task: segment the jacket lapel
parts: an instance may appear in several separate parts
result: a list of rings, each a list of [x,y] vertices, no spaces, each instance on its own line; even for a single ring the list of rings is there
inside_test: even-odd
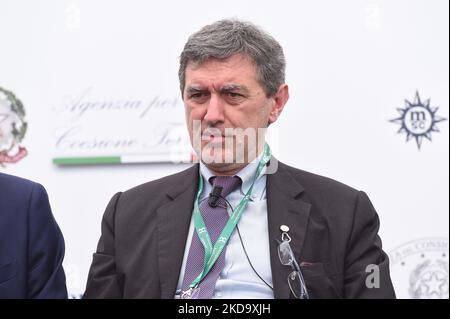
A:
[[[288,276],[292,270],[290,266],[285,266],[281,264],[278,255],[278,244],[277,239],[281,241],[281,236],[280,225],[287,225],[290,229],[289,234],[292,240],[290,243],[298,262],[301,254],[307,227],[311,204],[302,201],[299,196],[305,190],[290,174],[286,165],[278,162],[278,169],[276,173],[267,176],[267,197],[270,255],[275,298],[282,299],[290,298],[291,294],[287,280]],[[277,159],[272,158],[272,161]]]
[[[180,175],[178,179],[173,181],[167,193],[169,202],[157,209],[158,227],[158,263],[159,267],[161,290],[161,298],[166,299],[174,298],[179,277],[181,267],[192,214],[194,200],[198,182],[198,165],[195,165],[184,173]]]

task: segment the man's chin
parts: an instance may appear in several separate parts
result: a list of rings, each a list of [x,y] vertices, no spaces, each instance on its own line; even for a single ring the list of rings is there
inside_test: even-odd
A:
[[[221,157],[219,158],[215,158],[208,156],[202,156],[201,159],[201,161],[205,164],[216,167],[226,167],[230,165],[239,164],[233,159],[229,159],[227,160]]]
[[[244,156],[236,156],[235,151],[233,150],[226,150],[219,146],[220,147],[206,147],[202,149],[201,156],[201,160],[206,164],[210,164],[216,166],[216,167],[225,166],[236,164],[244,164],[245,160]]]
[[[215,162],[207,163],[203,162],[205,165],[207,167],[216,174],[220,174],[227,175],[234,174],[245,166],[247,164],[239,163],[219,163]]]

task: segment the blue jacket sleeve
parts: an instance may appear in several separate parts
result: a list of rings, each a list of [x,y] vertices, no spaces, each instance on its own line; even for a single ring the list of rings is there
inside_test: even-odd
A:
[[[28,227],[29,231],[28,242],[28,250],[27,298],[67,298],[67,292],[64,271],[62,265],[65,247],[62,234],[52,214],[47,194],[43,186],[34,182],[29,202],[28,219]]]

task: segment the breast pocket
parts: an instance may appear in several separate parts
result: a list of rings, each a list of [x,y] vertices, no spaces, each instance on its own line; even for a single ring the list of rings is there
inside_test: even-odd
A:
[[[16,262],[14,261],[10,261],[12,262],[1,263],[0,266],[0,285],[5,282],[15,277],[16,273]]]
[[[341,289],[337,287],[337,283],[341,275],[334,271],[330,264],[324,263],[301,263],[301,269],[310,298],[315,299],[333,299],[342,298]]]

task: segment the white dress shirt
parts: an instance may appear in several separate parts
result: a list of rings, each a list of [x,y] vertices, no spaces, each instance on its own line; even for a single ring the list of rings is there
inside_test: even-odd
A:
[[[258,274],[273,288],[270,260],[266,192],[266,167],[264,167],[254,185],[252,197],[238,224],[244,247],[253,266]],[[225,257],[225,265],[217,281],[213,297],[214,299],[223,298],[227,299],[240,298],[249,298],[253,299],[262,298],[269,299],[274,298],[273,290],[269,287],[255,274],[248,261],[242,246],[237,229],[235,229],[227,245]],[[234,210],[251,186],[261,155],[236,174],[242,181],[241,187],[230,193],[226,198],[232,206]],[[177,289],[177,295],[180,293],[193,234],[195,229],[192,217]],[[208,197],[212,187],[208,180],[214,174],[200,161],[200,172],[203,178],[204,189],[200,197],[200,201]],[[230,207],[227,212],[231,214]]]

